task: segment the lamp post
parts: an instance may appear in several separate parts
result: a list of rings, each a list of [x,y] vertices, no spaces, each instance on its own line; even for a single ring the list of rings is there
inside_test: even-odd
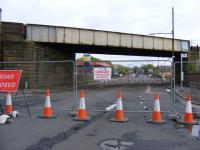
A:
[[[174,7],[172,7],[172,57],[176,57],[174,55]]]
[[[175,56],[174,53],[174,7],[172,7],[172,29],[171,33],[152,33],[149,35],[162,34],[171,34],[172,36],[172,77],[171,84],[171,88],[173,91],[173,101],[172,112],[172,116],[175,112],[175,73],[174,66],[175,68],[174,63]]]
[[[175,56],[174,55],[174,7],[172,7],[172,31],[169,33],[161,33],[163,32],[157,33],[150,33],[149,35],[163,34],[171,34],[172,36],[172,63]]]

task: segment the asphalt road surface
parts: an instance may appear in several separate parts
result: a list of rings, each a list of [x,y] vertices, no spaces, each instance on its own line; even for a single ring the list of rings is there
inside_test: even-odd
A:
[[[23,97],[19,97],[13,102],[16,109],[21,112],[21,116],[18,118],[14,118],[13,123],[0,126],[0,150],[89,150],[87,149],[96,150],[155,150],[159,149],[166,150],[199,150],[200,148],[199,138],[191,135],[191,131],[187,130],[183,127],[177,127],[173,121],[168,120],[169,115],[168,111],[172,110],[172,101],[171,94],[166,91],[166,87],[159,85],[130,85],[120,87],[123,94],[123,107],[126,112],[125,115],[129,120],[128,122],[120,123],[109,121],[113,116],[114,112],[104,112],[105,108],[111,105],[116,101],[117,91],[119,87],[106,87],[85,89],[86,97],[86,106],[91,120],[86,122],[80,122],[74,121],[67,109],[72,109],[74,105],[73,96],[73,92],[69,91],[55,92],[51,94],[51,99],[52,107],[57,118],[51,119],[44,119],[38,118],[42,111],[38,108],[43,108],[45,98],[43,94],[33,95],[28,95],[27,98],[31,111],[32,116],[29,118]],[[154,98],[154,92],[160,91],[161,99],[160,98],[161,111],[166,112],[161,115],[168,123],[161,125],[146,123],[147,120],[151,118],[151,113],[147,112],[153,110]],[[177,103],[176,106],[177,111],[184,112],[184,106]],[[79,104],[78,100],[74,103]]]

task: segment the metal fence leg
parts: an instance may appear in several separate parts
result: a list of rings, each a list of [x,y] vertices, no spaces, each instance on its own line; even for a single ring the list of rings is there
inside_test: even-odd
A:
[[[31,115],[28,103],[27,102],[25,94],[23,88],[22,90],[24,98],[27,108],[30,118],[31,116]]]
[[[3,108],[0,102],[0,106],[2,114],[4,114]]]

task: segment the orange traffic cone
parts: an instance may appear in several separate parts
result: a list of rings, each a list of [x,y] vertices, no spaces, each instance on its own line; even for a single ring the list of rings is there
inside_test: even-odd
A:
[[[180,120],[177,122],[188,125],[192,125],[197,123],[198,122],[193,119],[192,109],[191,100],[191,96],[190,91],[187,98],[188,98],[186,105],[185,113],[183,117],[183,120]]]
[[[87,116],[87,113],[85,103],[85,97],[84,90],[81,90],[80,93],[80,101],[78,110],[76,114],[76,117],[73,118],[73,120],[80,121],[87,121],[91,119]]]
[[[167,122],[164,120],[162,120],[160,110],[160,105],[159,100],[160,102],[160,95],[158,91],[155,95],[154,110],[152,114],[152,119],[147,121],[149,123],[162,124]]]
[[[46,96],[44,109],[43,110],[43,114],[40,116],[38,117],[43,118],[49,119],[54,118],[57,116],[53,115],[53,112],[51,107],[50,94],[50,90],[48,89],[46,89],[45,96]]]
[[[127,120],[129,119],[124,117],[124,113],[122,103],[122,94],[121,90],[118,90],[117,101],[117,107],[115,113],[114,118],[111,119],[111,121],[118,122],[124,122],[129,121]]]
[[[6,98],[5,111],[4,109],[5,113],[5,114],[9,115],[12,114],[13,110],[13,108],[11,98],[11,94],[9,93],[7,93]]]

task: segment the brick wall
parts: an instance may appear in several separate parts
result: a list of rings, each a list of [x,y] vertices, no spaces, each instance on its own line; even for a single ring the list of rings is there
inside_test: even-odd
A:
[[[188,73],[186,74],[185,75],[184,80],[184,84],[188,86],[190,85],[190,82],[199,83],[200,83],[200,77],[199,73]]]
[[[24,24],[20,23],[4,22],[2,22],[1,27],[1,33],[2,39],[11,40],[21,40],[25,39],[25,34],[26,28]]]
[[[1,57],[1,62],[11,62],[15,61],[18,63],[10,64],[1,64],[1,69],[20,69],[23,71],[22,76],[20,83],[20,87],[25,87],[25,82],[28,83],[28,87],[31,88],[57,87],[62,86],[72,86],[73,77],[72,79],[73,72],[72,74],[73,67],[72,63],[19,63],[19,61],[51,61],[70,60],[74,60],[75,56],[73,52],[68,51],[65,49],[60,49],[55,46],[50,45],[42,43],[38,43],[27,41],[25,39],[25,32],[26,28],[23,24],[13,23],[6,23],[2,22],[2,34]]]

